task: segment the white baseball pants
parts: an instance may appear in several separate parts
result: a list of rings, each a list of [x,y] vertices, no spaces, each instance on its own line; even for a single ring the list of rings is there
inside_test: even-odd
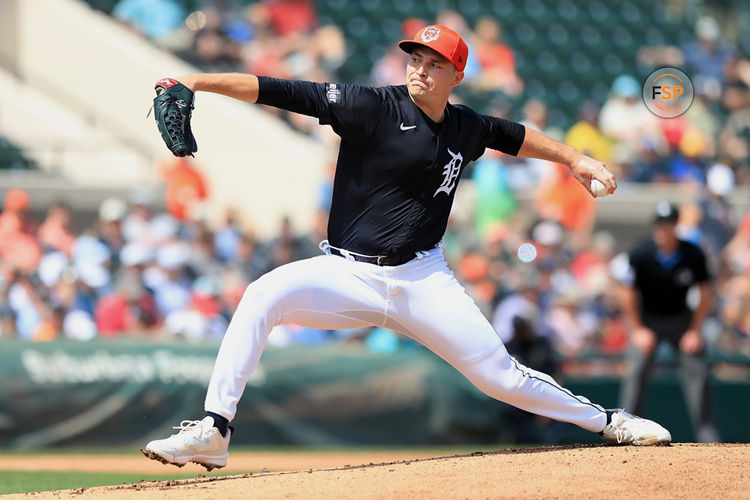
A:
[[[205,409],[232,420],[247,380],[257,365],[271,329],[279,324],[290,323],[318,329],[345,329],[374,325],[386,327],[420,342],[457,369],[477,387],[489,396],[532,413],[575,424],[590,431],[599,432],[605,428],[606,414],[602,407],[561,387],[549,376],[523,366],[509,355],[497,334],[448,267],[441,248],[435,248],[400,266],[384,267],[350,260],[334,255],[323,255],[281,266],[263,276],[248,286],[229,325],[219,351],[205,400]]]

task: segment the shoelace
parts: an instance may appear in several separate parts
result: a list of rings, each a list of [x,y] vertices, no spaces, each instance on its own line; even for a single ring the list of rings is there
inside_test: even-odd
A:
[[[201,421],[199,420],[182,420],[179,426],[173,426],[173,429],[179,430],[179,434],[192,430],[195,430],[199,429],[202,434],[202,427],[200,427]]]
[[[616,428],[615,431],[615,437],[617,441],[618,444],[629,438],[630,439],[632,439],[632,434],[628,429]]]

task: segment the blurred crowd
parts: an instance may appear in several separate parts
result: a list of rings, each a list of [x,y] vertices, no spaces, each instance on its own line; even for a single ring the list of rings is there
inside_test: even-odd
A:
[[[102,204],[95,224],[80,231],[71,230],[74,214],[63,202],[50,207],[44,220],[33,220],[28,192],[8,191],[0,218],[0,335],[38,341],[66,337],[84,340],[125,335],[155,338],[220,339],[247,284],[269,270],[290,261],[319,254],[317,243],[325,237],[325,218],[331,186],[324,181],[319,211],[310,234],[296,234],[292,220],[280,221],[276,236],[259,240],[241,215],[229,209],[220,227],[213,227],[183,203],[171,200],[168,180],[167,211],[157,210],[154,195],[140,190],[127,199],[108,198]],[[562,166],[489,152],[466,170],[443,246],[452,268],[506,343],[521,349],[534,346],[572,358],[588,351],[622,353],[628,337],[617,303],[617,281],[627,270],[627,243],[604,231],[595,231],[596,203]],[[620,182],[672,183],[692,200],[681,207],[678,229],[681,237],[702,246],[708,254],[718,300],[705,332],[709,346],[750,350],[750,214],[742,214],[730,203],[735,190],[750,183],[750,66],[722,36],[719,23],[707,16],[697,22],[694,41],[683,47],[644,47],[636,56],[643,67],[677,64],[693,77],[696,98],[686,115],[666,121],[650,114],[641,102],[641,83],[634,74],[617,76],[605,101],[583,103],[577,122],[566,131],[549,127],[545,102],[526,98],[517,117],[505,99],[493,100],[486,112],[515,119],[600,159],[616,172]],[[171,50],[207,71],[240,71],[281,77],[331,81],[351,55],[340,27],[320,24],[311,0],[263,0],[238,9],[233,2],[214,0],[189,13],[176,0],[120,0],[112,14],[164,48]],[[514,49],[503,42],[501,24],[487,17],[470,26],[459,13],[447,10],[433,20],[461,32],[471,47],[466,78],[467,86],[522,100],[525,81],[516,71]],[[361,341],[374,351],[387,352],[410,346],[410,342],[382,328],[348,332],[320,332],[291,325],[277,328],[268,342],[282,345],[340,340]],[[375,85],[402,84],[405,58],[395,47],[376,62],[369,77]],[[279,115],[295,127],[335,147],[331,132],[308,117]],[[179,170],[195,201],[208,198],[189,163],[182,162]],[[408,19],[402,25],[408,38],[428,20]],[[648,236],[648,220],[643,220],[643,237]]]
[[[604,161],[624,181],[642,182],[705,183],[708,166],[718,162],[732,169],[732,184],[750,185],[750,63],[724,35],[718,20],[705,15],[696,22],[693,39],[682,46],[643,46],[633,57],[633,63],[643,75],[623,74],[612,81],[609,96],[601,102],[589,101],[581,105],[577,123],[567,131],[548,126],[546,103],[525,97],[523,75],[517,73],[515,49],[504,41],[502,27],[496,16],[480,16],[472,27],[458,11],[445,9],[433,19],[404,19],[400,36],[408,39],[427,23],[443,24],[462,34],[471,48],[461,88],[496,96],[480,111],[521,121]],[[120,0],[111,14],[166,49],[172,51],[206,71],[236,71],[286,78],[319,81],[340,81],[339,69],[346,63],[366,55],[353,53],[340,26],[320,23],[313,0],[264,0],[250,3],[215,0],[205,1],[191,13],[177,0]],[[667,65],[683,68],[691,78],[696,96],[688,112],[676,119],[657,119],[641,103],[641,83],[650,70]],[[387,47],[371,69],[368,81],[374,85],[403,84],[405,56],[393,39],[380,42]],[[267,108],[303,131],[327,141],[333,141],[326,128],[319,127],[314,119]]]
[[[154,210],[154,194],[147,190],[136,190],[129,201],[111,197],[102,202],[96,223],[78,232],[70,227],[74,215],[65,203],[56,203],[50,206],[43,221],[36,221],[29,212],[31,202],[28,192],[13,188],[6,194],[0,222],[0,335],[4,338],[19,338],[36,341],[46,341],[61,338],[88,340],[99,337],[110,338],[124,335],[151,338],[176,336],[188,340],[220,339],[248,283],[277,266],[318,253],[317,244],[307,238],[294,235],[289,220],[282,221],[278,234],[272,240],[260,242],[241,227],[237,214],[229,210],[221,227],[211,230],[200,216],[188,218],[178,205],[168,203],[168,211]]]
[[[240,214],[228,209],[220,227],[210,227],[198,208],[200,195],[187,205],[168,201],[166,210],[157,210],[153,193],[139,189],[127,200],[112,197],[101,202],[96,223],[77,232],[72,229],[74,214],[64,202],[51,205],[42,221],[30,215],[31,198],[26,191],[14,188],[6,193],[0,220],[0,337],[41,341],[64,338],[83,340],[129,336],[148,338],[177,338],[192,341],[220,340],[247,284],[279,265],[320,254],[317,243],[325,238],[326,211],[323,206],[309,235],[297,233],[291,220],[282,220],[274,237],[259,240]],[[500,156],[479,161],[460,191],[443,245],[451,267],[506,343],[533,341],[570,359],[589,351],[618,354],[626,348],[627,336],[617,301],[617,280],[627,272],[627,259],[611,233],[591,230],[595,211],[584,208],[594,202],[577,182],[559,170],[559,178],[540,190],[535,200],[516,200],[493,164],[501,160]],[[736,226],[719,218],[703,226],[694,216],[703,204],[711,213],[728,208],[721,199],[709,194],[698,204],[683,204],[678,230],[685,238],[709,249],[719,299],[707,336],[709,344],[736,350],[750,347],[750,213]],[[383,353],[411,346],[411,342],[387,330],[371,329],[347,332],[323,332],[290,325],[276,328],[268,342],[274,345],[361,340],[371,349]],[[550,210],[549,205],[560,201],[554,192],[578,192],[577,198]],[[558,217],[571,211],[576,214],[587,213],[585,220],[580,217]]]

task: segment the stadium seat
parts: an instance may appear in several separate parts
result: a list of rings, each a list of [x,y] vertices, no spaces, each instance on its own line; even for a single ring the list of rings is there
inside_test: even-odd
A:
[[[481,15],[486,14],[486,8],[480,0],[456,0],[456,10],[466,17],[470,24],[474,24]],[[427,4],[431,2],[423,2]]]
[[[22,150],[7,139],[3,137],[0,137],[0,169],[5,170],[29,170],[35,167],[32,161],[25,156]]]
[[[322,7],[328,10],[339,10],[346,7],[347,1],[345,0],[323,0],[323,5],[318,5],[319,10]]]
[[[577,4],[571,0],[558,0],[555,5],[555,11],[558,19],[564,22],[573,22],[575,23],[580,22],[581,10]]]
[[[524,94],[526,99],[531,98],[537,99],[542,101],[546,101],[548,96],[548,92],[546,84],[540,80],[534,79],[530,79],[526,83]]]
[[[568,62],[571,72],[571,77],[573,77],[582,84],[589,84],[600,78],[602,76],[600,65],[593,61],[591,57],[582,51],[575,51],[570,54]]]
[[[520,75],[528,75],[532,71],[529,67],[529,62],[524,52],[518,52],[515,54],[516,70]]]
[[[401,26],[404,19],[415,16],[432,23],[438,14],[447,9],[454,9],[464,15],[471,26],[482,16],[490,16],[502,23],[504,40],[515,51],[517,71],[526,83],[526,90],[518,99],[519,104],[528,96],[540,98],[562,113],[567,113],[571,124],[582,101],[591,98],[601,102],[606,97],[612,79],[623,72],[642,73],[646,70],[637,67],[635,58],[638,48],[644,45],[682,44],[694,39],[693,26],[698,12],[691,8],[681,11],[669,10],[663,3],[652,0],[623,0],[619,2],[603,0],[431,0],[313,0],[321,22],[337,24],[343,29],[351,51],[366,56],[349,58],[338,72],[343,80],[363,82],[367,80],[373,62],[395,41],[402,37]],[[740,33],[738,44],[741,51],[750,54],[750,30]],[[117,0],[87,0],[93,7],[109,12]],[[750,2],[737,2],[738,15],[750,16]],[[467,90],[465,100],[480,103],[489,102],[491,97],[477,97]],[[247,5],[257,0],[235,0],[236,4]],[[185,6],[199,0],[180,0]]]
[[[662,30],[650,27],[645,30],[640,42],[648,46],[660,46],[666,44],[666,39],[664,34]]]
[[[576,103],[580,100],[581,92],[578,85],[569,79],[565,79],[560,82],[556,89],[557,97],[562,101],[568,103]]]
[[[361,16],[355,16],[347,21],[344,28],[346,35],[356,40],[361,38],[367,34],[370,30],[370,25],[369,21],[365,18]]]
[[[119,0],[89,0],[87,3],[92,7],[110,14]]]
[[[547,28],[546,33],[547,38],[551,46],[555,47],[558,52],[565,53],[572,49],[572,48],[579,43],[571,37],[567,28],[561,23],[553,23]]]
[[[527,23],[521,23],[516,25],[513,30],[515,39],[517,40],[520,49],[526,46],[538,43],[537,41],[538,35],[536,30],[531,24]]]
[[[518,8],[512,0],[493,0],[490,5],[490,13],[495,16],[500,20],[505,23],[509,21],[514,20],[517,16],[516,12]]]
[[[605,55],[602,61],[602,68],[605,74],[610,76],[614,78],[615,77],[622,74],[629,69],[621,58],[613,53],[610,53]]]
[[[567,127],[570,119],[565,110],[557,105],[556,103],[552,103],[548,108],[548,112],[547,119],[549,126],[558,128],[563,129]]]
[[[606,28],[615,24],[616,19],[613,11],[609,4],[596,0],[586,3],[586,12],[595,25],[602,28]]]
[[[346,2],[353,5],[359,3],[358,8],[363,14],[366,13],[370,15],[369,17],[375,16],[379,18],[383,17],[384,10],[388,8],[386,4],[387,4],[387,0],[361,0],[358,2]]]
[[[383,35],[384,40],[392,42],[398,41],[402,39],[402,33],[401,22],[397,19],[393,17],[386,17],[381,20],[380,25],[380,30]]]
[[[415,4],[414,0],[391,0],[391,7],[393,11],[404,17],[408,17],[412,16],[415,9]]]
[[[423,19],[430,22],[433,21],[440,12],[448,8],[448,2],[445,0],[431,0],[433,1],[420,2],[420,4],[423,8],[424,15]]]
[[[527,17],[533,22],[537,24],[542,24],[551,22],[555,20],[556,15],[553,10],[548,7],[546,3],[540,0],[528,0],[523,3],[523,10]]]

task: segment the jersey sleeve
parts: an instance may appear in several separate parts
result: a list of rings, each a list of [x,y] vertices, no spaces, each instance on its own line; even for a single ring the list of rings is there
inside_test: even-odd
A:
[[[513,156],[517,155],[522,145],[525,138],[525,127],[518,123],[501,118],[478,114],[480,122],[479,133],[481,139],[480,143],[483,148],[491,148]]]
[[[631,286],[635,285],[635,271],[630,259],[630,254],[623,252],[614,257],[611,261],[609,267],[610,273],[613,279],[624,285]]]
[[[259,76],[259,93],[257,102],[282,109],[318,118],[321,125],[330,125],[336,133],[344,139],[355,143],[364,141],[371,135],[378,121],[383,100],[375,88],[356,85],[285,80]]]
[[[623,281],[623,283],[631,286],[638,287],[643,283],[638,279],[643,277],[643,273],[638,271],[640,271],[641,257],[639,250],[634,250],[629,253],[627,257],[628,266],[626,275],[627,279]]]

